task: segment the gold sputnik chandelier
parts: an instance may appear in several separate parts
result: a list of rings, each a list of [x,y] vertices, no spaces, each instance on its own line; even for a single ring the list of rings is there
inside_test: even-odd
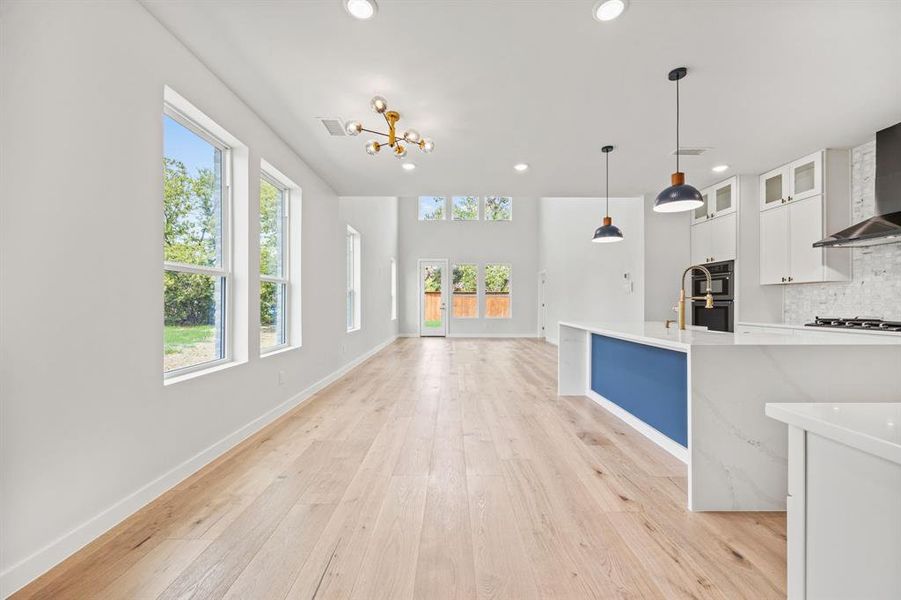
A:
[[[417,130],[407,129],[399,133],[395,130],[397,123],[400,119],[400,114],[396,111],[388,110],[387,100],[380,96],[374,96],[370,102],[370,108],[375,112],[383,115],[388,125],[388,133],[385,133],[364,128],[360,121],[348,121],[345,126],[346,133],[354,137],[363,131],[387,138],[386,142],[381,143],[374,139],[367,141],[364,148],[368,154],[375,155],[379,153],[382,147],[387,146],[392,149],[394,156],[399,159],[405,158],[407,154],[407,146],[400,142],[417,145],[423,153],[430,153],[434,148],[434,142],[428,138],[423,138]]]

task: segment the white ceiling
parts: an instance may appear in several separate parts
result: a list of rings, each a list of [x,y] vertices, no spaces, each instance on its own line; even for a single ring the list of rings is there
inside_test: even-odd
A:
[[[602,145],[617,146],[611,157],[611,196],[626,196],[655,192],[667,186],[674,167],[674,86],[665,76],[672,67],[687,65],[690,74],[682,83],[682,145],[712,147],[704,156],[682,159],[688,182],[701,187],[735,173],[758,173],[822,147],[849,147],[870,138],[876,130],[901,121],[901,1],[673,1],[632,0],[630,8],[614,22],[598,23],[591,17],[592,0],[544,1],[380,0],[378,16],[367,23],[350,18],[338,0],[274,1],[142,0],[146,7],[236,92],[341,195],[401,195],[471,193],[571,196],[603,193]],[[371,158],[362,149],[367,136],[330,138],[317,116],[359,119],[368,127],[385,124],[367,106],[374,94],[383,95],[402,116],[400,127],[413,127],[436,140],[433,155],[410,154],[418,169],[408,173],[387,153]],[[724,162],[734,167],[725,175],[711,174],[710,167]],[[526,174],[516,174],[511,167],[519,161],[532,165]]]

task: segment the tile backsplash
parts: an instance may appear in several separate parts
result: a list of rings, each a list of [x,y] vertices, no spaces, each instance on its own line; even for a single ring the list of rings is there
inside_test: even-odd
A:
[[[901,321],[901,243],[852,249],[852,281],[845,282],[787,285],[784,289],[783,321],[787,323],[806,323],[816,315],[823,316],[846,317],[861,316],[878,317],[888,320]],[[852,223],[856,223],[875,215],[875,140],[852,149],[851,195],[852,199]]]

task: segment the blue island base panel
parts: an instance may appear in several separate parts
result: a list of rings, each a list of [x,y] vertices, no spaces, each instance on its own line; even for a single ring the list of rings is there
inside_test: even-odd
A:
[[[687,448],[687,353],[664,349],[596,334],[592,334],[591,353],[591,389],[681,445]]]

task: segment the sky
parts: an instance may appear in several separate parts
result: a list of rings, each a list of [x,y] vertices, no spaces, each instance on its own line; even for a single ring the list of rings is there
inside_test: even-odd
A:
[[[187,168],[189,175],[195,175],[200,168],[207,168],[213,171],[214,163],[214,147],[206,141],[168,116],[164,114],[164,156],[181,161]]]

